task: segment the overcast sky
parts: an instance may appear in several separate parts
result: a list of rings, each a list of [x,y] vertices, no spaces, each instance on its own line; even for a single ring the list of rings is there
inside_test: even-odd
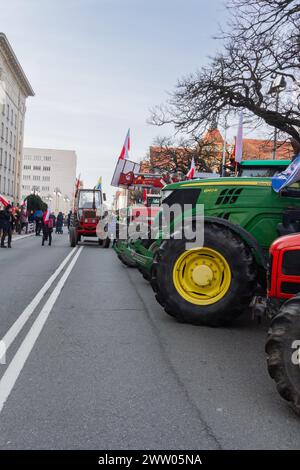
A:
[[[128,128],[131,127],[132,147],[131,158],[138,161],[145,155],[155,136],[169,134],[168,129],[160,129],[148,125],[149,108],[164,101],[180,77],[196,70],[217,50],[218,43],[211,38],[218,30],[218,24],[224,23],[224,0],[12,0],[8,1],[0,0],[1,29],[7,36],[37,96],[28,99],[25,135],[25,146],[70,149],[76,150],[78,157],[78,170],[87,186],[96,184],[98,176],[102,175],[105,190],[110,194],[114,191],[109,187],[113,170]]]

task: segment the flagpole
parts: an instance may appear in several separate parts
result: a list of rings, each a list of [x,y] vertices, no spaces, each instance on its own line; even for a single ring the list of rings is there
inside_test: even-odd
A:
[[[224,131],[224,139],[223,146],[222,161],[221,176],[223,177],[225,174],[226,156],[227,135],[228,125],[227,120],[227,116],[225,116]]]

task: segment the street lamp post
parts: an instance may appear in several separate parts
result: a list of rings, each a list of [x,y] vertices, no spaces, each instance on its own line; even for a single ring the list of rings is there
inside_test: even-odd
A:
[[[274,80],[272,83],[268,92],[271,96],[275,96],[275,110],[277,114],[279,110],[280,98],[280,93],[285,90],[285,89],[287,85],[285,78],[282,76],[273,76]],[[274,135],[273,156],[273,160],[277,159],[276,158],[277,150],[278,130],[276,126],[274,129]]]
[[[57,187],[56,187],[53,192],[53,195],[54,193],[56,199],[55,200],[55,208],[56,212],[59,212],[59,199],[61,196],[61,192],[59,188]]]
[[[39,195],[40,194],[39,191],[39,187],[37,186],[32,186],[31,194],[35,195]]]

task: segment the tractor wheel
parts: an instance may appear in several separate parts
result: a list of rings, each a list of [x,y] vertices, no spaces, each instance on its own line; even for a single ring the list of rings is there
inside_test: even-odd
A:
[[[104,240],[103,241],[102,245],[103,247],[104,248],[109,248],[110,246],[110,238],[108,237]]]
[[[151,284],[156,294],[156,298],[168,314],[175,317],[180,322],[217,327],[231,322],[241,314],[251,301],[256,284],[256,269],[254,259],[248,248],[239,237],[228,228],[209,223],[204,226],[204,247],[185,250],[186,239],[170,239],[163,242],[156,254],[153,263]]]
[[[71,247],[75,247],[76,246],[78,241],[77,237],[77,233],[75,228],[74,227],[70,227],[69,236],[70,241],[70,245]]]
[[[266,345],[267,361],[268,371],[271,377],[275,382],[280,395],[291,404],[296,413],[300,415],[300,297],[296,297],[283,304],[278,314],[272,319],[271,326],[269,330]]]

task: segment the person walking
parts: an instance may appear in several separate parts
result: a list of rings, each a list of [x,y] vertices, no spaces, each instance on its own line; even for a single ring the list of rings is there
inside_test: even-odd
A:
[[[1,248],[6,248],[5,243],[6,236],[8,240],[7,245],[8,248],[11,248],[12,233],[13,223],[12,207],[9,203],[5,208],[1,217],[2,234],[1,239]]]
[[[62,212],[59,212],[57,216],[56,223],[56,233],[61,234],[63,234],[63,223],[64,219],[63,214]]]
[[[43,212],[40,210],[36,210],[34,214],[34,218],[36,225],[36,236],[40,236],[41,234],[42,224]]]
[[[20,235],[22,231],[24,227],[25,229],[25,233],[28,234],[28,213],[26,209],[27,208],[23,206],[21,209],[20,218],[19,233]]]
[[[48,245],[51,246],[52,242],[52,235],[54,223],[52,214],[51,214],[49,209],[47,208],[43,215],[42,222],[43,235],[42,240],[42,245],[43,247],[45,243],[48,239]]]

